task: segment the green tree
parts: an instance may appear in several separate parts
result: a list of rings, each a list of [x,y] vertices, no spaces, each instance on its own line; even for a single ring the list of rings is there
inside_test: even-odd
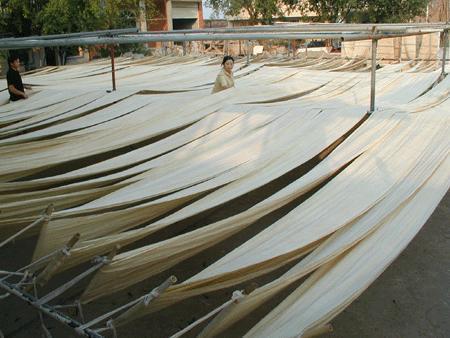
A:
[[[323,22],[329,22],[333,23],[344,22],[349,22],[352,15],[360,9],[364,1],[350,0],[310,0],[302,2],[301,7],[303,10],[307,10],[313,12],[317,15],[318,21]]]
[[[41,32],[41,27],[37,18],[38,15],[43,9],[49,0],[0,0],[0,32],[13,35],[14,36],[22,36],[39,35]]]
[[[157,13],[157,8],[153,0],[0,0],[0,32],[10,34],[14,36],[25,36],[47,34],[69,33],[83,31],[119,28],[134,27],[143,7],[145,7],[145,14],[148,19]]]
[[[49,0],[45,7],[39,14],[37,18],[42,28],[42,34],[59,34],[93,30],[106,29],[105,14],[98,1],[86,0]]]
[[[312,11],[316,13],[319,21],[331,22],[366,23],[372,22],[377,23],[407,22],[417,16],[424,14],[429,0],[365,0],[361,1],[351,0],[307,0],[302,3],[302,9]]]
[[[145,14],[146,18],[150,18],[156,15],[158,11],[155,2],[151,0],[94,0],[99,2],[102,13],[105,17],[108,28],[112,29],[115,28],[121,28],[132,27],[135,23],[143,9],[141,5],[145,5]]]
[[[407,22],[414,19],[417,16],[423,16],[426,12],[427,5],[430,1],[426,0],[398,0],[394,1],[388,0],[382,0],[370,1],[366,0],[365,5],[360,15],[359,21],[364,22],[388,23],[399,22]]]
[[[218,13],[221,12],[227,15],[236,16],[244,9],[248,14],[250,20],[253,24],[260,20],[266,23],[271,23],[274,17],[282,17],[294,9],[300,9],[303,13],[310,12],[314,12],[317,16],[317,21],[324,22],[353,22],[357,23],[366,22],[372,22],[376,23],[387,22],[407,22],[417,16],[424,14],[429,0],[329,0],[225,0],[206,0],[206,3]]]
[[[255,23],[261,20],[266,23],[272,23],[274,17],[283,17],[288,12],[298,7],[299,1],[295,0],[206,0],[206,4],[210,7],[213,8],[216,13],[222,12],[226,15],[234,16],[239,14],[243,9],[248,13],[250,22]]]

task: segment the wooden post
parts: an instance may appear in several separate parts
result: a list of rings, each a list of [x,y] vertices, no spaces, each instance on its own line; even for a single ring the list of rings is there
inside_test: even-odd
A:
[[[14,240],[22,234],[31,228],[38,226],[42,226],[50,221],[51,216],[54,210],[54,208],[53,204],[50,204],[44,211],[42,215],[36,220],[12,236],[0,243],[0,248],[1,248],[10,242]]]
[[[111,45],[110,48],[111,67],[112,75],[112,90],[115,91],[116,91],[116,87],[115,70],[115,54],[114,45]]]

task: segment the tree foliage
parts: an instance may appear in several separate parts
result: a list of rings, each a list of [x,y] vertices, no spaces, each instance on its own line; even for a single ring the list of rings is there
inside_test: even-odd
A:
[[[319,21],[331,22],[364,23],[380,23],[407,22],[417,16],[424,15],[429,0],[364,0],[360,1],[354,0],[310,0],[302,2],[302,8],[317,13]]]
[[[37,15],[42,11],[48,0],[0,0],[0,32],[17,36],[39,35],[42,29],[36,19]]]
[[[140,4],[140,0],[93,0],[101,3],[101,6],[104,10],[103,14],[108,28],[122,28],[129,27],[133,26],[140,14],[141,8]],[[152,0],[144,0],[145,13],[147,18],[153,17],[158,13],[157,8],[155,2]]]
[[[137,17],[139,17],[142,2],[139,0],[0,0],[0,32],[9,33],[15,36],[23,36],[49,34],[70,33],[74,32],[107,29],[131,27],[135,26]],[[153,0],[144,0],[143,2],[147,18],[154,16],[157,12],[156,6]]]
[[[213,9],[217,13],[221,12],[228,16],[235,16],[239,14],[244,10],[248,13],[250,22],[255,23],[260,20],[266,23],[272,23],[273,17],[282,17],[288,12],[298,7],[300,1],[294,0],[206,0],[206,4]]]
[[[331,0],[224,0],[206,0],[207,5],[215,10],[216,13],[222,12],[226,15],[233,16],[239,15],[243,9],[249,14],[250,21],[254,22],[261,20],[267,23],[271,23],[273,17],[282,17],[294,9],[298,9],[303,13],[312,12],[317,15],[316,20],[323,22],[345,22],[364,23],[371,22],[375,23],[388,22],[405,22],[425,13],[429,0]]]

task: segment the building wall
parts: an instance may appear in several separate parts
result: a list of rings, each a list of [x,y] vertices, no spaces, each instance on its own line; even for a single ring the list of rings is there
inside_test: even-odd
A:
[[[422,60],[435,60],[439,58],[440,40],[439,33],[432,33],[423,35],[395,38],[379,39],[377,50],[377,59],[386,60],[413,60],[417,59]],[[371,58],[371,40],[363,40],[361,41],[353,41],[343,42],[342,45],[341,56],[349,59],[358,58]]]
[[[148,31],[164,30],[165,31],[170,30],[172,25],[169,22],[170,19],[177,18],[177,15],[173,15],[176,13],[180,14],[184,11],[180,7],[190,7],[190,5],[195,3],[196,8],[195,9],[196,13],[193,13],[188,17],[196,19],[196,27],[191,28],[203,28],[204,24],[202,4],[202,0],[178,0],[174,1],[170,0],[155,0],[158,10],[160,14],[158,17],[147,20]],[[192,12],[186,9],[185,13],[186,11]]]
[[[437,22],[445,22],[449,20],[450,19],[449,14],[449,5],[448,0],[432,0],[429,5],[428,8],[428,16],[423,17],[419,19],[419,21],[424,22]]]
[[[395,60],[412,60],[416,59],[423,60],[436,60],[440,58],[442,54],[441,49],[443,42],[440,37],[439,33],[429,34],[399,38],[381,39],[378,44],[377,55],[378,59]],[[424,17],[419,17],[414,21],[419,22],[446,22],[449,18],[449,5],[448,0],[432,0],[429,5],[427,13]],[[348,58],[371,58],[371,40],[348,42],[342,42],[342,56]]]

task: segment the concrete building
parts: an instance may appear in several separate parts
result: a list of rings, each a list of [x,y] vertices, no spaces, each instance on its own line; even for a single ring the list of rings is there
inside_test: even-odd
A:
[[[166,31],[184,29],[189,29],[204,28],[202,0],[155,0],[159,11],[159,16],[151,19],[147,20],[147,29],[150,31],[155,31],[162,30]]]

